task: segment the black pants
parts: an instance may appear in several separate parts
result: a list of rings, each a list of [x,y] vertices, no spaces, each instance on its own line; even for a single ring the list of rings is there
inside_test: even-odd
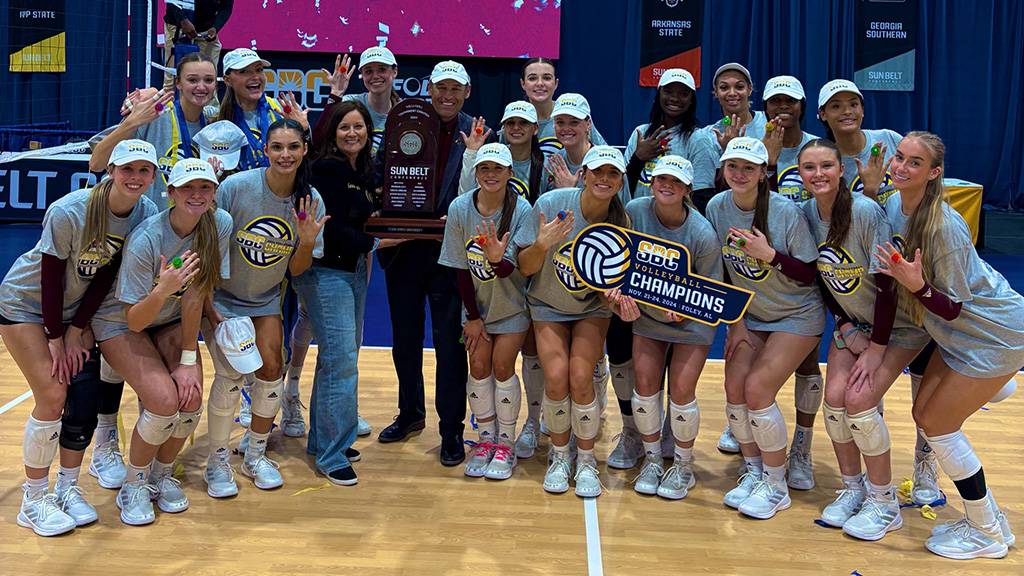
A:
[[[439,419],[439,429],[442,436],[462,434],[466,412],[466,385],[468,370],[466,351],[462,343],[461,306],[453,270],[438,263],[441,243],[431,240],[413,240],[380,252],[379,257],[385,273],[393,337],[392,356],[399,382],[399,416],[403,422],[411,422],[425,418],[424,383],[422,373],[424,334],[424,301],[429,304],[436,362],[435,381],[435,406]]]

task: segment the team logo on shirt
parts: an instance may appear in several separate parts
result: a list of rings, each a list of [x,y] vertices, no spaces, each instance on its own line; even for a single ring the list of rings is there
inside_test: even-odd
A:
[[[732,270],[737,274],[745,278],[754,282],[760,282],[766,279],[770,275],[772,268],[768,263],[748,255],[738,248],[726,244],[722,248],[723,260],[730,265]]]
[[[185,293],[192,284],[195,278],[194,275],[183,287],[170,296],[178,301]],[[160,279],[160,272],[159,270],[155,276],[154,276],[152,284],[152,289],[158,286]],[[170,257],[168,260],[168,265],[170,265]]]
[[[572,252],[573,242],[571,241],[564,244],[553,253],[551,261],[554,268],[555,274],[561,284],[571,293],[577,294],[587,290],[575,273],[573,269],[572,260]]]
[[[851,295],[858,289],[862,282],[862,277],[865,272],[865,268],[856,262],[845,249],[833,247],[823,243],[818,247],[819,255],[817,262],[817,268],[822,279],[835,294],[846,296]]]
[[[107,264],[113,256],[119,252],[125,243],[125,238],[108,233],[106,237],[106,246],[110,254],[109,258],[105,256],[100,252],[90,247],[80,252],[77,259],[76,270],[80,278],[90,279],[94,277],[99,268]]]
[[[381,129],[374,129],[373,131],[371,143],[371,156],[376,157],[377,153],[379,149],[383,144],[384,140],[384,131]]]
[[[894,234],[891,239],[892,243],[902,255],[906,250],[906,242],[904,238],[901,234]]]
[[[891,174],[887,171],[881,184],[877,199],[879,203],[884,205],[885,201],[894,193],[897,191],[892,182]],[[850,190],[855,194],[863,194],[864,186],[859,174],[853,180],[850,185]]]
[[[158,159],[158,171],[165,185],[167,184],[169,177],[174,165],[187,157],[184,150],[185,143],[179,143],[168,148]],[[198,158],[199,154],[199,149],[195,146],[191,146],[191,157]]]
[[[475,238],[468,240],[465,246],[469,268],[472,275],[482,282],[488,282],[494,279],[496,275],[491,266],[482,247],[477,242]]]
[[[273,266],[290,255],[294,248],[295,236],[291,227],[286,221],[278,217],[270,216],[262,216],[254,219],[243,228],[236,232],[235,241],[241,254],[250,265],[257,268],[268,268]]]
[[[778,175],[778,193],[787,198],[795,202],[802,202],[812,198],[813,194],[805,189],[796,164],[781,171]]]
[[[508,182],[508,184],[514,191],[517,195],[524,198],[528,198],[529,187],[527,183],[517,177],[513,176]]]
[[[553,136],[539,138],[539,146],[541,150],[546,156],[557,152],[564,149],[564,147],[561,142],[557,140],[557,138]]]

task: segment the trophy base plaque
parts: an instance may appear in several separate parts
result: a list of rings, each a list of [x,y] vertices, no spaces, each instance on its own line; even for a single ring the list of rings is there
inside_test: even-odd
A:
[[[445,229],[445,221],[438,219],[379,217],[371,217],[365,222],[364,231],[368,234],[380,238],[432,239],[439,240],[443,238]]]

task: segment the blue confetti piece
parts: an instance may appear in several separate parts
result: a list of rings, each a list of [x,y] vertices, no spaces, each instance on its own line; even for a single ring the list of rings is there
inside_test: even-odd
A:
[[[473,430],[478,430],[479,426],[476,420],[475,415],[476,414],[471,414],[470,422]]]
[[[947,498],[944,491],[940,491],[941,496],[933,502],[926,504],[933,508],[941,506],[945,506],[947,503]],[[908,502],[900,505],[900,508],[921,508],[924,504],[918,504],[912,501]]]
[[[852,576],[863,576],[857,571],[855,570],[850,573],[851,575]]]
[[[979,409],[982,411],[987,411],[991,410],[987,407],[984,406]]]
[[[819,518],[814,520],[814,523],[819,526],[824,528],[833,529],[841,529],[834,526],[829,525]]]

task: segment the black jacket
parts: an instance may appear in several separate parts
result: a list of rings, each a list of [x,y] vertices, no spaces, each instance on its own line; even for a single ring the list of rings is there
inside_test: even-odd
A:
[[[327,157],[315,161],[312,165],[312,184],[323,198],[327,215],[331,216],[324,227],[324,257],[316,260],[317,265],[353,272],[357,264],[373,247],[374,238],[363,232],[364,225],[373,210],[371,201],[373,186],[372,178],[364,178],[353,169],[347,159]]]

